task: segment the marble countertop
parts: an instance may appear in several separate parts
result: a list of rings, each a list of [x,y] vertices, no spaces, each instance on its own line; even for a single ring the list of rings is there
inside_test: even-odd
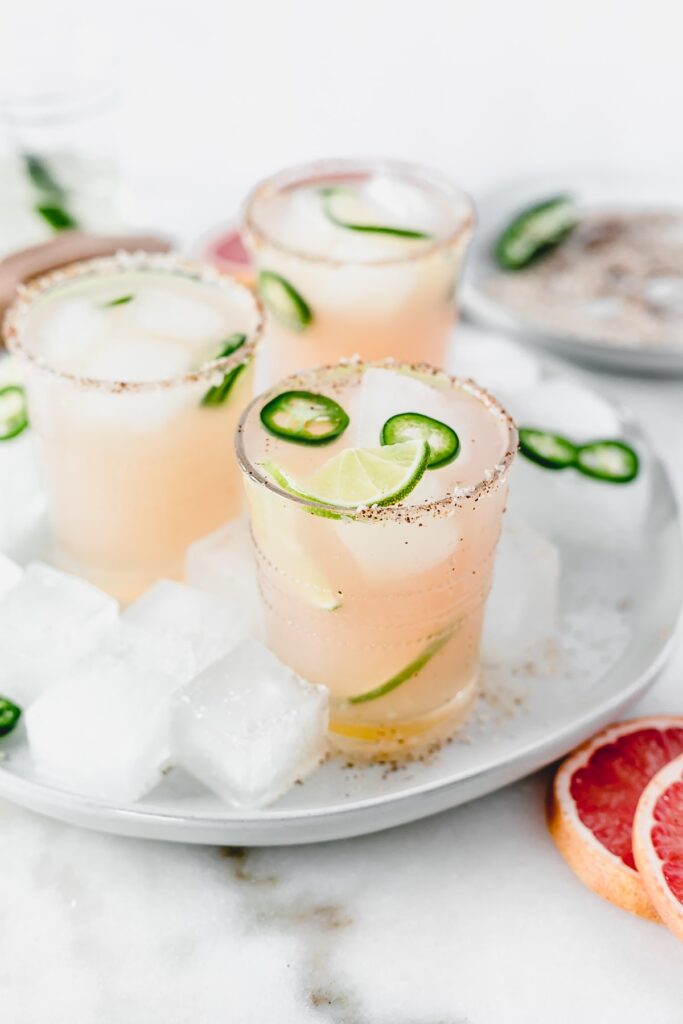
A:
[[[479,801],[410,826],[356,840],[316,846],[264,849],[204,848],[130,840],[75,829],[0,802],[0,1020],[5,1024],[449,1024],[568,1024],[583,1020],[600,1024],[679,1024],[683,1018],[683,948],[664,928],[629,916],[593,895],[576,880],[557,853],[544,825],[545,774],[539,774]],[[683,383],[596,376],[592,384],[630,404],[670,466],[680,496],[683,488],[680,442]],[[662,677],[633,713],[682,711],[683,651],[680,647]]]

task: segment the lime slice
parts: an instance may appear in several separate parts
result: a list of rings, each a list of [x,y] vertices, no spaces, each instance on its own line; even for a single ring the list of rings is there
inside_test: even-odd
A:
[[[412,491],[424,473],[429,457],[429,447],[423,440],[412,440],[378,448],[350,448],[329,459],[306,481],[296,481],[271,461],[261,464],[283,489],[301,498],[342,509],[355,509],[360,506],[387,505],[400,501]]]
[[[314,608],[332,612],[342,605],[342,595],[331,588],[323,571],[312,557],[301,534],[303,526],[299,509],[263,488],[252,484],[248,488],[248,493],[253,533],[258,545],[268,560],[277,567],[294,595]]]
[[[452,629],[445,634],[430,642],[415,659],[388,680],[370,690],[354,696],[342,699],[339,703],[357,704],[364,703],[383,697],[417,675],[445,645],[452,635],[454,630]]]
[[[429,239],[431,236],[423,231],[405,227],[388,225],[378,220],[375,210],[364,199],[356,189],[343,186],[338,186],[321,189],[324,211],[329,220],[338,226],[354,231],[388,235],[410,239]]]

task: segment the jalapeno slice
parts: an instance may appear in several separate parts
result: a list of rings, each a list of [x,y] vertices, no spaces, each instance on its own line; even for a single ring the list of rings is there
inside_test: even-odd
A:
[[[244,369],[245,364],[239,364],[227,373],[220,384],[214,386],[207,391],[202,400],[202,406],[220,406],[227,400],[238,377]],[[247,336],[242,333],[235,333],[225,340],[220,351],[215,358],[216,360],[224,358],[236,351],[246,342]]]
[[[0,389],[0,441],[6,441],[17,436],[25,430],[28,425],[28,419],[26,399],[24,389],[18,385],[8,385]]]
[[[577,451],[575,466],[578,471],[591,478],[608,483],[619,484],[628,483],[635,479],[639,471],[639,459],[637,453],[628,445],[623,442],[615,440],[602,440],[583,445]]]
[[[427,469],[435,469],[440,468],[453,461],[459,453],[460,443],[458,436],[452,428],[446,424],[423,414],[410,412],[396,415],[387,420],[382,429],[380,439],[383,446],[411,440],[422,440],[427,443],[429,450]]]
[[[544,254],[549,252],[566,239],[579,222],[575,204],[571,196],[563,195],[544,200],[520,212],[505,229],[497,240],[494,253],[498,263],[504,270],[522,270]]]
[[[301,294],[283,276],[268,270],[262,270],[259,275],[258,282],[258,292],[265,305],[275,319],[290,330],[301,332],[310,324],[313,318],[312,310]]]
[[[324,211],[329,220],[338,226],[358,232],[380,234],[409,239],[426,240],[432,236],[421,230],[384,224],[377,221],[374,212],[364,201],[358,191],[347,186],[335,186],[321,189]]]
[[[340,405],[327,396],[306,391],[289,391],[277,396],[264,406],[260,414],[261,422],[268,431],[275,436],[293,442],[312,445],[328,443],[341,435],[349,424],[349,417]]]
[[[560,435],[532,428],[519,428],[519,443],[520,451],[526,458],[547,469],[556,470],[561,470],[575,465],[577,450],[576,446],[566,438]]]
[[[21,708],[8,699],[0,696],[0,737],[7,735],[12,732],[18,723],[21,716]]]

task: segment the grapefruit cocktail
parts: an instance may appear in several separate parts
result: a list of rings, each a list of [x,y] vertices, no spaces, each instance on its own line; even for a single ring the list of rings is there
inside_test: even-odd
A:
[[[331,736],[339,748],[374,756],[407,753],[450,734],[467,713],[476,690],[482,620],[507,491],[507,474],[517,443],[515,427],[497,401],[473,384],[423,365],[342,364],[296,374],[250,404],[238,427],[237,450],[244,477],[269,643],[276,655],[308,680],[328,686],[332,699]]]
[[[336,160],[286,170],[257,186],[246,201],[242,231],[254,260],[259,293],[268,311],[267,362],[272,382],[298,370],[356,355],[367,361],[392,356],[404,362],[417,360],[443,367],[447,340],[455,319],[458,282],[473,225],[473,208],[466,194],[434,172],[405,163],[387,161],[363,162]]]
[[[30,418],[39,442],[57,559],[65,567],[82,574],[121,599],[129,600],[160,576],[179,576],[188,544],[240,513],[242,491],[232,449],[232,437],[239,415],[251,396],[253,357],[261,329],[260,307],[249,290],[216,271],[166,256],[123,253],[114,258],[91,260],[50,274],[25,288],[5,321],[8,346],[23,358]]]

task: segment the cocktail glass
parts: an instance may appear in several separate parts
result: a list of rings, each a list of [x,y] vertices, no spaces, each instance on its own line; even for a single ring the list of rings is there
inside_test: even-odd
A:
[[[471,706],[477,687],[480,636],[498,536],[507,495],[507,475],[518,442],[515,426],[496,400],[474,384],[422,365],[384,363],[339,365],[296,374],[252,402],[241,418],[235,445],[245,484],[269,645],[278,657],[310,681],[328,686],[332,698],[331,735],[334,745],[359,756],[379,757],[409,755],[452,734]],[[435,408],[458,432],[462,451],[452,465],[436,472],[428,471],[413,492],[395,504],[346,510],[293,492],[273,475],[272,465],[284,467],[289,479],[304,479],[329,459],[355,443],[377,444],[377,421],[368,425],[369,439],[364,441],[359,388],[370,369],[381,391],[385,372],[384,405],[402,374],[432,388]],[[299,444],[272,436],[261,421],[261,412],[275,397],[296,390],[333,398],[351,417],[348,429],[328,445]]]
[[[255,262],[261,296],[269,311],[265,350],[269,378],[272,382],[299,370],[357,355],[366,361],[392,356],[401,361],[421,360],[443,367],[447,342],[456,317],[458,282],[474,224],[473,205],[463,191],[433,171],[401,162],[337,160],[310,164],[286,170],[254,187],[244,207],[242,234]],[[392,225],[350,223],[364,214],[345,207],[348,194],[377,187]],[[340,193],[342,198],[339,210],[333,205]]]
[[[47,275],[26,286],[5,318],[6,343],[23,361],[30,419],[36,434],[45,480],[57,563],[84,576],[122,600],[129,601],[159,576],[181,576],[186,546],[241,512],[242,491],[231,443],[236,423],[252,392],[253,359],[262,329],[261,310],[251,292],[216,270],[166,256],[121,253],[118,257],[83,262]],[[160,281],[171,301],[177,288],[191,303],[186,326],[172,320],[172,338],[167,336],[169,311],[164,307],[166,325],[156,324],[153,309],[145,328],[126,327],[122,319],[132,292],[148,297],[149,286]],[[202,303],[218,305],[215,342],[207,359],[204,337],[194,369],[168,374],[166,345],[177,359],[194,334],[193,309],[201,318]],[[82,311],[89,303],[96,318],[101,307],[112,307],[106,315],[119,317],[120,333],[115,325],[96,353],[105,369],[95,373],[79,372],[79,360],[92,358],[95,345]],[[62,316],[60,332],[49,330],[54,311],[68,300],[70,321]],[[137,372],[117,376],[125,341]],[[93,290],[105,286],[115,298],[105,304],[87,298]],[[238,347],[221,358],[222,338],[242,337]],[[64,369],[63,354],[68,354],[70,370]]]

